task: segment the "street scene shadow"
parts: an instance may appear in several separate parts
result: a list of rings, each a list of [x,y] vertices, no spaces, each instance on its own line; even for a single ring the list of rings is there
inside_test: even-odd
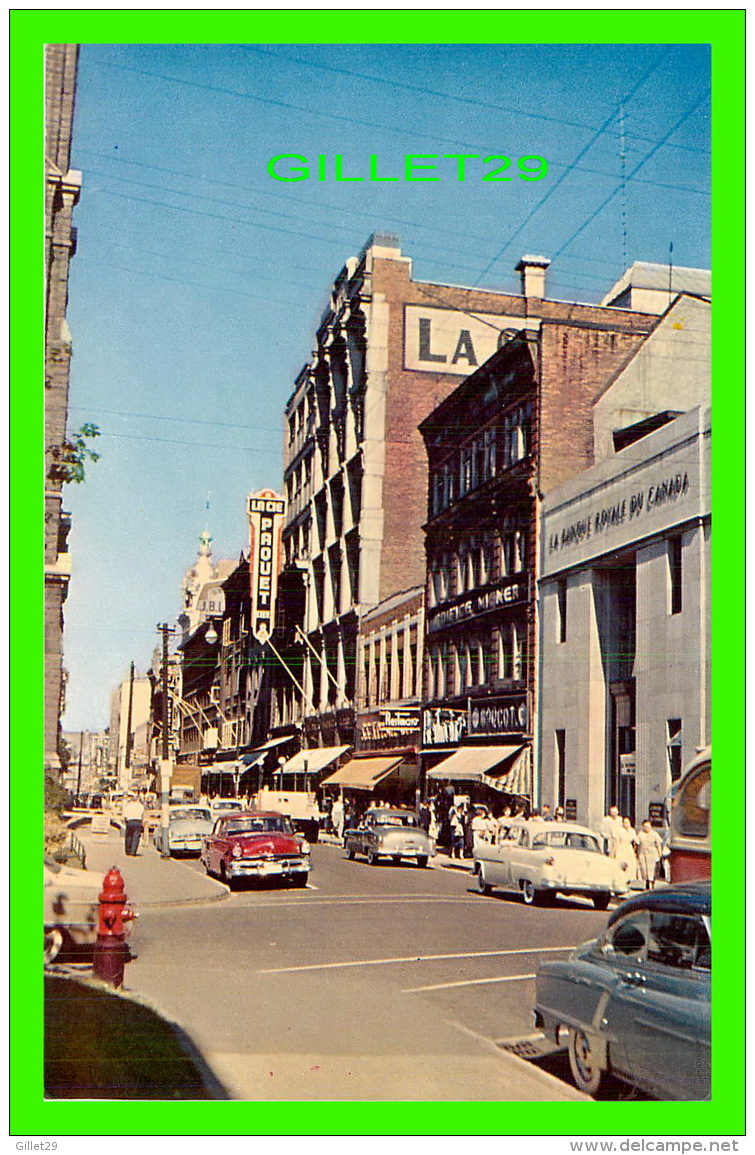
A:
[[[45,1021],[44,1066],[45,1098],[57,1099],[227,1100],[232,1097],[219,1081],[189,1038],[176,1024],[169,1023],[148,1007],[129,998],[69,977],[46,975],[44,985]]]

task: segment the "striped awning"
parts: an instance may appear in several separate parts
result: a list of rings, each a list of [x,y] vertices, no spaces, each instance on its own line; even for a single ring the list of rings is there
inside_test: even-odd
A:
[[[427,773],[427,779],[434,781],[463,782],[482,782],[500,791],[529,798],[532,787],[530,746],[518,742],[499,746],[460,747],[455,753],[432,768]]]
[[[392,773],[403,762],[403,756],[391,757],[357,758],[352,759],[327,778],[322,781],[321,786],[331,785],[355,789],[372,790],[381,781]]]

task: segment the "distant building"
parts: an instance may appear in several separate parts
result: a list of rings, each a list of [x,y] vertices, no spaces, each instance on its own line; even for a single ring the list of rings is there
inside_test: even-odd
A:
[[[108,761],[109,743],[109,732],[67,731],[62,734],[71,756],[63,785],[71,794],[91,792],[100,779],[110,777]]]
[[[635,262],[622,276],[602,300],[601,305],[624,308],[659,314],[663,314],[679,294],[711,299],[711,270],[664,265],[647,262]]]
[[[119,788],[128,788],[131,778],[145,775],[150,761],[151,682],[147,675],[135,674],[133,678],[127,676],[111,694],[109,761],[110,773],[118,779]]]
[[[222,615],[224,608],[224,597],[222,584],[236,566],[235,560],[221,559],[216,564],[213,560],[211,545],[212,539],[207,529],[200,535],[196,561],[187,569],[182,583],[183,599],[183,609],[177,620],[182,633],[182,640],[185,641],[198,626],[212,617]]]
[[[72,223],[72,211],[80,195],[81,173],[70,168],[71,148],[78,51],[78,45],[52,44],[45,47],[46,76],[45,95],[45,271],[46,283],[45,342],[45,433],[46,455],[45,506],[45,769],[60,770],[58,742],[63,701],[63,609],[71,573],[67,542],[71,516],[62,509],[62,490],[66,475],[61,471],[61,451],[67,430],[71,337],[66,320],[69,263],[76,250],[76,231]]]

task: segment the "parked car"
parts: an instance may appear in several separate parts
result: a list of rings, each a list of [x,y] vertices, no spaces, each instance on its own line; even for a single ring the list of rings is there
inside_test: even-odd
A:
[[[558,1044],[568,1031],[569,1060],[575,1082],[584,1093],[595,1094],[608,1071],[659,1099],[694,1100],[710,1098],[710,1048],[711,894],[709,881],[666,886],[634,896],[612,912],[604,935],[579,947],[568,959],[542,963],[537,977],[535,1022]]]
[[[213,826],[212,816],[208,808],[200,806],[183,804],[169,807],[169,823],[167,829],[160,824],[154,828],[153,839],[154,846],[162,853],[165,848],[172,855],[199,855],[206,837],[211,833]],[[165,845],[167,833],[167,847]]]
[[[51,962],[60,954],[75,956],[87,953],[96,941],[99,909],[99,895],[102,889],[104,874],[86,870],[63,864],[45,855],[44,862],[44,922],[45,962]]]
[[[373,865],[382,857],[391,857],[396,864],[405,859],[414,859],[418,866],[425,868],[435,851],[434,842],[419,825],[417,817],[412,811],[376,808],[368,810],[358,825],[347,829],[344,833],[344,848],[346,857],[353,860],[357,854],[365,855],[369,864]]]
[[[239,813],[245,812],[247,808],[243,801],[238,799],[226,798],[214,798],[209,803],[209,808],[214,821],[220,814]]]
[[[201,855],[207,874],[219,876],[232,890],[244,879],[279,879],[299,887],[306,886],[311,865],[309,845],[301,836],[297,836],[288,817],[272,812],[249,811],[217,818],[211,833],[205,842]]]
[[[493,844],[477,840],[474,853],[474,872],[480,892],[488,895],[495,888],[521,893],[526,905],[544,904],[554,899],[557,893],[590,896],[596,909],[605,910],[612,898],[625,894],[629,887],[628,861],[603,855],[600,836],[586,827],[573,823],[534,822],[523,820],[512,820],[508,826],[499,826],[497,840]]]

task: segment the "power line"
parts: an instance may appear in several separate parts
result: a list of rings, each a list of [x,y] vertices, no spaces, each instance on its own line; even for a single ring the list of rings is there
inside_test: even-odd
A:
[[[613,199],[621,189],[620,183],[614,189],[594,211],[590,216],[586,218],[580,226],[554,255],[554,260],[582,233],[597,216]],[[703,105],[710,95],[709,88],[698,101],[690,108],[684,114],[667,132],[666,137],[670,136],[675,132]],[[647,163],[663,145],[664,141],[662,139],[638,164],[632,172],[637,171]]]
[[[252,93],[229,89],[183,78],[172,77],[162,73],[95,59],[90,62],[98,66],[112,68],[120,71],[131,72],[167,82],[216,92],[223,94],[304,113],[308,115],[355,124],[361,127],[369,127],[417,139],[417,129],[405,129],[398,126],[369,121],[333,112],[261,96]],[[452,137],[447,137],[423,131],[421,135],[425,139],[458,146],[469,147],[469,140]],[[613,173],[598,170],[583,168],[575,162],[564,169],[567,173],[576,167],[588,174],[613,177]],[[691,186],[668,186],[681,188],[686,191],[707,195],[706,190],[698,190]],[[564,167],[558,162],[549,162],[553,168]],[[485,150],[495,146],[474,145]]]
[[[477,283],[481,281],[534,216],[543,206],[560,186],[572,169],[589,150],[612,121],[616,113],[615,107],[598,129],[580,151],[572,163],[542,197],[510,236],[508,240],[494,257],[488,263],[478,278]],[[628,103],[636,94],[646,81],[660,67],[661,55],[645,71],[629,92],[622,99],[619,105]]]

